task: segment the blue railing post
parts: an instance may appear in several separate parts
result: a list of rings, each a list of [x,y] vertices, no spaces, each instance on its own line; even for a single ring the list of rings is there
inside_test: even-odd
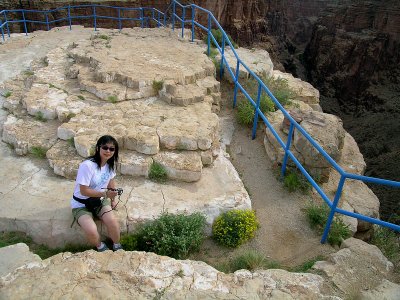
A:
[[[237,96],[238,83],[239,77],[239,71],[240,63],[238,59],[237,62],[237,63],[235,75],[235,82],[234,91],[233,108],[237,107],[236,106]]]
[[[224,56],[225,40],[225,35],[222,35],[221,52],[221,56],[220,73],[220,79],[222,79],[224,74]]]
[[[258,110],[260,106],[260,102],[261,98],[262,88],[261,84],[259,84],[257,96],[257,99],[255,111],[253,123],[252,138],[254,140],[256,136],[256,132],[258,123]]]
[[[22,14],[23,18],[24,28],[26,36],[28,35],[26,21],[25,17],[25,13],[24,10],[22,10]]]
[[[332,204],[331,209],[323,234],[321,241],[322,245],[323,244],[326,242],[329,232],[330,228],[336,209],[341,196],[342,191],[345,181],[346,177],[343,175],[342,175],[339,182],[338,186],[333,203]]]
[[[172,6],[173,10],[172,17],[172,31],[174,31],[175,23],[175,18],[176,6],[175,1],[173,1],[173,5]]]
[[[97,6],[93,5],[93,11],[94,25],[94,30],[97,31],[97,24],[96,11],[96,7]]]
[[[144,15],[143,8],[141,8],[140,11],[141,27],[142,28],[144,28]]]
[[[6,24],[7,32],[9,39],[10,37],[10,33],[7,17],[7,13],[8,12],[4,11],[5,24]]]
[[[4,32],[2,24],[2,20],[0,18],[0,23],[1,33],[3,41],[5,41]]]
[[[207,45],[208,45],[207,48],[207,55],[210,56],[210,48],[211,32],[211,19],[209,13],[208,16],[208,30]]]
[[[122,29],[121,18],[121,11],[119,7],[118,9],[118,23],[119,31],[123,30]]]
[[[46,11],[45,15],[46,19],[47,31],[49,31],[50,30],[48,18],[48,14]]]
[[[158,11],[157,20],[157,28],[161,27],[160,26],[160,11]]]
[[[182,38],[184,37],[184,33],[185,19],[185,7],[183,7],[182,10],[182,23],[181,21],[182,27]]]
[[[283,179],[285,175],[287,163],[288,157],[288,152],[290,149],[292,138],[294,130],[294,125],[291,121],[290,125],[287,141],[285,149],[285,154],[283,160],[281,171],[281,178]]]
[[[68,16],[69,26],[70,30],[72,30],[71,17],[70,5],[68,5]]]
[[[194,22],[195,18],[195,6],[192,4],[191,8],[192,6],[192,35],[191,40],[193,43],[195,36],[195,22],[194,24],[195,20]]]

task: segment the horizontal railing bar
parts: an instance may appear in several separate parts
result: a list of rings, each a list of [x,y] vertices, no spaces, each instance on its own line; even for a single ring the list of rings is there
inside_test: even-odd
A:
[[[361,180],[361,181],[373,183],[382,185],[386,185],[400,188],[400,182],[384,179],[372,177],[350,173],[345,173],[346,177],[350,179]]]
[[[355,218],[371,223],[383,226],[398,231],[400,231],[400,226],[395,224],[384,221],[374,218],[363,215],[345,210],[340,208],[336,208],[335,212]]]

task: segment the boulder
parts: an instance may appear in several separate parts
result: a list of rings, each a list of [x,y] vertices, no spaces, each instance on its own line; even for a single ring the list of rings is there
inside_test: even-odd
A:
[[[350,238],[343,242],[339,251],[330,255],[328,261],[324,261],[316,262],[313,268],[321,271],[345,294],[354,296],[354,292],[362,290],[373,289],[379,285],[383,279],[387,277],[393,269],[393,265],[382,253],[375,245],[368,244],[358,239]]]

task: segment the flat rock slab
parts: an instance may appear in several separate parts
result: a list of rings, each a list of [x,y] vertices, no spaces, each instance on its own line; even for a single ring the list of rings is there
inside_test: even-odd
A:
[[[233,274],[224,274],[202,262],[186,260],[177,260],[164,256],[143,252],[128,252],[121,250],[114,253],[110,251],[98,253],[91,250],[79,254],[63,253],[37,264],[35,268],[29,269],[25,268],[17,270],[8,277],[0,279],[0,296],[5,299],[25,299],[29,294],[29,298],[47,298],[122,299],[175,299],[313,299],[339,299],[323,292],[324,281],[320,275],[302,273],[293,273],[282,270],[261,270],[253,273],[243,270],[238,271]]]
[[[70,243],[84,243],[85,239],[80,228],[76,223],[72,228],[70,226],[73,220],[69,204],[74,186],[74,181],[54,175],[52,170],[48,166],[46,160],[15,156],[6,144],[0,142],[0,177],[7,179],[0,182],[0,190],[2,194],[0,200],[2,207],[0,214],[0,228],[5,231],[22,231],[31,236],[35,242],[46,244],[52,247],[57,247]],[[195,183],[182,183],[175,181],[169,181],[165,184],[158,184],[148,180],[122,176],[117,177],[118,186],[125,189],[118,207],[117,215],[123,232],[133,230],[139,223],[159,216],[163,211],[167,210],[172,213],[177,212],[200,212],[205,213],[209,226],[219,213],[236,208],[240,209],[251,208],[251,201],[237,173],[231,164],[223,155],[219,155],[217,159],[211,167],[204,169],[201,179]]]
[[[8,274],[14,271],[14,270],[27,264],[29,265],[33,265],[42,261],[39,256],[29,251],[29,247],[26,244],[20,243],[9,246],[0,248],[0,277],[6,276]]]

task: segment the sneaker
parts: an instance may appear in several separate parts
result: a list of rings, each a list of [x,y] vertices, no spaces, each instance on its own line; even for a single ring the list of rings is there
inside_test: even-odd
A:
[[[107,246],[106,244],[102,243],[102,246],[96,250],[99,252],[103,252],[109,250],[110,250]]]
[[[123,250],[122,245],[120,244],[114,244],[113,247],[113,251]]]

